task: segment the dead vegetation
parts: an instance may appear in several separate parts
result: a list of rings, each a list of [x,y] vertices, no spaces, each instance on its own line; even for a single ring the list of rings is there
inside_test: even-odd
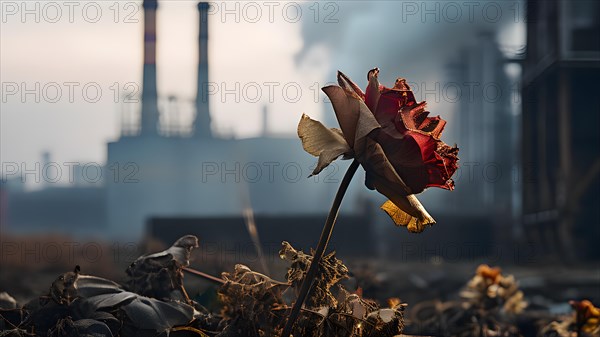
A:
[[[185,236],[163,252],[142,256],[130,265],[126,271],[128,278],[124,284],[86,274],[78,267],[61,275],[51,284],[47,293],[21,306],[7,293],[0,294],[0,336],[214,336],[221,337],[240,336],[256,337],[280,335],[303,280],[314,255],[296,249],[286,242],[281,243],[280,257],[289,264],[284,282],[278,281],[238,263],[231,271],[222,273],[217,292],[221,309],[209,311],[189,296],[183,284],[184,272],[189,264],[190,252],[199,245],[195,236]],[[600,336],[600,311],[590,301],[572,302],[574,314],[558,316],[528,312],[525,297],[514,277],[502,274],[499,269],[481,265],[462,291],[460,300],[447,302],[432,301],[413,304],[405,322],[406,304],[397,298],[390,298],[384,307],[372,300],[363,298],[360,290],[346,289],[342,284],[349,274],[348,268],[332,252],[322,257],[319,266],[320,273],[293,329],[293,336],[320,337],[393,337],[403,333],[433,336],[529,336],[529,329],[535,325],[534,335],[547,337]]]

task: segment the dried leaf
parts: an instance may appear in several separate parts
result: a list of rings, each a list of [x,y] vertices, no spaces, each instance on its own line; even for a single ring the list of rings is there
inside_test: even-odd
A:
[[[337,301],[331,290],[333,286],[342,280],[348,278],[348,269],[340,260],[335,257],[335,252],[332,252],[322,257],[319,265],[321,272],[320,277],[316,279],[313,284],[312,296],[306,300],[306,308],[318,309],[324,306],[333,306],[337,304]],[[287,281],[294,287],[299,289],[301,285],[313,259],[313,256],[305,253],[303,251],[294,249],[289,243],[284,241],[280,253],[281,258],[291,262],[291,264],[286,275]]]
[[[244,336],[275,335],[275,330],[281,317],[272,313],[273,308],[285,307],[285,303],[281,295],[289,285],[273,280],[262,274],[253,271],[245,265],[237,264],[233,273],[224,272],[222,276],[227,281],[218,291],[219,298],[224,305],[221,313],[223,317],[222,325],[227,326],[218,336],[222,337],[229,336],[239,336],[241,331],[244,331]]]
[[[67,317],[58,321],[56,325],[48,332],[48,337],[80,337],[78,336],[86,337],[107,336],[112,337],[113,334],[110,328],[104,323],[100,321],[91,319],[82,319],[74,321],[71,317]]]
[[[199,242],[197,237],[193,235],[185,235],[177,240],[171,247],[164,251],[147,255],[143,255],[134,261],[139,263],[139,262],[150,259],[159,259],[162,257],[169,257],[173,259],[183,266],[188,266],[191,253],[193,249],[199,247]]]
[[[98,277],[90,275],[85,275],[79,274],[76,281],[74,285],[77,290],[77,296],[85,298],[105,294],[121,292],[122,290],[121,286],[113,281]]]
[[[106,311],[122,310],[127,316],[131,325],[135,328],[158,331],[164,331],[175,326],[188,324],[192,321],[194,314],[194,308],[182,302],[166,302],[151,298],[141,296],[134,293],[123,291],[123,292],[112,294],[104,294],[85,299],[81,302],[81,306],[85,308],[85,312]]]
[[[6,292],[0,292],[0,310],[5,310],[16,309],[17,305],[17,303],[15,299],[10,295]]]
[[[127,286],[129,290],[144,296],[165,300],[172,300],[191,302],[183,285],[183,273],[182,268],[189,265],[189,260],[192,250],[198,246],[198,240],[196,236],[190,235],[186,235],[177,240],[170,248],[164,251],[142,256],[137,259],[128,267],[127,272],[128,277]]]

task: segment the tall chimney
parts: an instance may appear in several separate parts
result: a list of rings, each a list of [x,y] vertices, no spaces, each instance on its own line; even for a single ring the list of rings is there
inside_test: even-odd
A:
[[[262,116],[262,135],[263,137],[267,137],[269,133],[268,126],[268,108],[266,104],[264,107],[263,105]]]
[[[198,45],[199,49],[198,56],[198,69],[196,105],[196,115],[194,123],[194,136],[201,138],[212,138],[211,125],[211,119],[209,110],[208,87],[208,16],[209,4],[205,2],[198,2],[199,22],[199,36]]]
[[[158,134],[158,128],[159,114],[157,100],[156,67],[156,13],[158,6],[157,0],[143,0],[144,16],[144,58],[142,98],[141,123],[141,134],[147,136],[153,136]]]

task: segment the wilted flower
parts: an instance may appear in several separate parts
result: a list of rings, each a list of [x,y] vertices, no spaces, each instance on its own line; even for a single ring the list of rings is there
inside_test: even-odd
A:
[[[322,89],[331,100],[341,129],[329,129],[304,114],[298,127],[298,133],[302,141],[304,149],[311,154],[319,157],[318,164],[312,174],[317,174],[339,156],[357,159],[366,171],[366,184],[369,189],[375,189],[390,199],[381,206],[392,218],[397,225],[407,226],[410,232],[421,232],[425,226],[436,223],[414,195],[421,192],[428,187],[439,187],[452,190],[454,185],[451,177],[457,169],[458,148],[449,146],[440,140],[446,122],[439,117],[429,117],[425,102],[417,102],[412,91],[404,79],[398,79],[393,88],[387,88],[379,84],[378,77],[379,70],[375,68],[368,73],[369,83],[365,93],[343,73],[338,72],[338,86],[327,86]]]
[[[583,300],[581,301],[570,301],[570,305],[572,306],[575,311],[575,320],[578,332],[582,332],[591,335],[595,335],[600,334],[600,308],[595,307],[591,301],[587,300]]]
[[[568,301],[574,311],[573,315],[565,317],[560,317],[559,320],[553,321],[541,329],[540,336],[554,336],[565,337],[576,336],[585,337],[600,336],[600,308],[595,307],[593,303],[588,300],[584,300],[580,301]]]
[[[501,269],[497,267],[491,267],[485,264],[483,264],[478,267],[476,271],[476,275],[478,275],[485,279],[489,280],[493,284],[497,284],[499,280],[501,277]]]
[[[524,299],[523,291],[519,290],[518,283],[513,275],[503,275],[500,268],[483,264],[478,267],[475,275],[468,283],[465,289],[461,292],[461,296],[466,300],[469,306],[480,308],[487,310],[494,310],[499,309],[505,313],[517,314],[523,311],[529,305]]]

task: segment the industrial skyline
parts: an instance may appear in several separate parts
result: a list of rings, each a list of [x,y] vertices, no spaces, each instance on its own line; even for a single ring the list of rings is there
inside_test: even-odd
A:
[[[203,2],[196,4],[195,43],[198,57],[186,72],[196,74],[193,98],[186,98],[161,89],[161,70],[166,65],[160,62],[159,46],[171,38],[160,34],[165,27],[158,24],[166,3],[152,0],[142,2],[144,30],[137,37],[143,41],[142,68],[142,86],[137,89],[141,103],[121,106],[120,135],[107,142],[105,162],[90,166],[85,163],[73,166],[77,171],[89,174],[95,169],[103,173],[102,178],[92,182],[84,180],[66,186],[77,187],[72,195],[61,194],[66,205],[78,199],[79,193],[88,193],[87,201],[98,206],[85,215],[79,214],[90,224],[84,232],[91,228],[118,236],[140,237],[148,220],[152,218],[180,216],[205,217],[238,216],[246,207],[252,207],[257,214],[293,215],[301,212],[319,214],[325,212],[345,162],[335,166],[321,178],[306,179],[316,161],[304,152],[294,132],[282,133],[273,127],[281,116],[280,105],[256,101],[250,105],[260,113],[252,119],[259,127],[258,135],[240,139],[224,134],[213,122],[222,112],[223,98],[237,98],[231,91],[231,82],[221,87],[214,79],[213,63],[228,52],[226,43],[209,44],[209,27],[216,32],[223,23],[220,17],[210,13],[211,9]],[[400,75],[386,70],[387,76],[407,76],[417,97],[428,101],[430,110],[451,120],[456,127],[447,130],[446,138],[458,140],[469,155],[466,163],[494,161],[494,144],[504,143],[503,133],[478,132],[460,133],[467,123],[485,126],[489,131],[496,122],[510,128],[510,105],[505,95],[501,105],[491,102],[480,92],[475,93],[474,102],[467,102],[465,97],[458,103],[449,101],[442,90],[430,89],[448,86],[442,79],[448,76],[439,75],[431,88],[432,70],[424,71],[431,62],[438,64],[434,68],[447,72],[453,54],[449,53],[445,62],[437,63],[438,55],[423,63],[415,63],[415,69],[403,65]],[[482,62],[461,65],[463,72],[454,77],[460,82],[496,83],[505,87],[509,85],[502,63],[505,57],[494,37],[498,34],[477,23],[478,33],[469,33],[486,42],[485,52],[479,52],[476,45],[464,43],[454,51],[468,54]],[[493,190],[477,202],[479,206],[468,212],[478,216],[487,211],[498,211],[495,200],[504,200],[502,212],[511,208],[512,191],[482,176],[480,164],[476,182],[482,190]],[[464,171],[462,177],[457,177],[459,189],[454,193],[430,190],[421,197],[433,212],[455,214],[458,206],[448,208],[453,195],[465,196],[470,194],[471,172]],[[78,218],[66,219],[40,216],[37,220],[25,215],[28,194],[10,187],[19,196],[8,200],[22,204],[10,215],[16,224],[38,223],[41,229],[46,222],[77,224]],[[317,93],[324,82],[300,86],[311,89],[303,97],[309,96],[311,111],[302,111],[303,104],[292,104],[290,114],[306,112],[314,116],[318,110],[326,110],[326,124],[335,126],[328,104]],[[352,210],[366,202],[381,203],[380,197],[365,191],[357,184],[350,188],[347,207]],[[303,54],[303,60],[294,60],[295,67],[310,76],[320,67],[305,72],[307,64],[321,58],[319,45],[313,46],[307,43],[308,52]],[[51,197],[70,189],[59,190],[60,184],[45,184],[39,194],[29,194],[30,199]],[[340,68],[349,68],[349,75],[358,71],[357,66],[367,62],[341,61]],[[375,61],[389,67],[394,57],[377,54]],[[311,36],[312,23],[304,23],[304,35]],[[484,73],[481,69],[499,64],[496,72]],[[485,107],[487,118],[478,118],[478,107]],[[242,88],[255,82],[232,82]],[[463,26],[448,26],[459,31],[466,30]],[[250,120],[242,109],[237,115]],[[301,81],[286,81],[279,84],[294,83],[299,86]],[[510,158],[501,164],[513,167]],[[357,7],[350,7],[352,15],[357,15]],[[325,72],[329,79],[335,78],[335,73]],[[181,118],[182,109],[187,111],[187,118]],[[415,73],[423,69],[423,78]],[[297,120],[291,120],[290,124],[295,128]],[[510,222],[512,212],[505,212]],[[383,83],[394,81],[382,78]],[[13,180],[7,186],[15,185]]]
[[[223,7],[209,14],[211,34],[211,80],[216,86],[209,103],[213,111],[211,123],[213,134],[220,137],[245,138],[260,135],[263,131],[261,114],[265,105],[269,106],[268,126],[271,133],[294,136],[296,124],[302,112],[331,119],[319,87],[331,81],[338,67],[362,83],[364,69],[377,65],[389,74],[385,81],[393,83],[394,76],[403,76],[431,89],[447,80],[443,66],[461,44],[453,40],[460,36],[471,36],[483,29],[492,32],[504,51],[524,43],[522,2],[500,3],[504,15],[494,22],[482,22],[482,11],[477,12],[472,22],[466,14],[457,22],[450,22],[442,15],[439,21],[428,15],[423,27],[420,13],[402,16],[402,4],[374,1],[365,11],[361,2],[343,2],[326,10],[322,5],[318,16],[312,3],[301,3],[304,15],[297,22],[287,22],[278,6],[272,23],[266,13],[259,22],[250,22],[241,3],[238,15],[226,14],[223,21]],[[140,109],[143,45],[139,37],[143,35],[143,9],[141,1],[129,4],[123,3],[115,24],[116,8],[109,2],[97,2],[104,14],[97,23],[87,23],[78,8],[71,24],[66,16],[56,24],[48,23],[41,14],[39,24],[29,14],[21,21],[21,11],[7,16],[0,33],[2,81],[24,85],[27,89],[58,83],[64,95],[57,103],[48,103],[41,94],[39,103],[29,94],[23,102],[20,91],[3,102],[1,144],[3,161],[23,163],[33,166],[45,151],[51,153],[53,161],[105,164],[106,160],[105,144],[119,138],[121,118]],[[182,133],[191,134],[197,88],[198,14],[196,1],[162,2],[156,19],[158,43],[156,49],[158,104],[162,111],[178,110],[169,123],[186,126]],[[389,42],[366,38],[370,30],[358,29],[365,20],[388,31],[402,27],[412,33],[397,35]],[[426,94],[431,110],[451,114],[454,104],[447,102],[441,93]],[[100,87],[104,95],[95,103],[85,102],[81,90],[86,83]],[[303,93],[298,101],[286,100],[282,88],[287,84],[291,99],[297,86]],[[70,102],[66,82],[76,82],[74,102]],[[436,45],[442,45],[445,53],[432,53]],[[258,102],[254,99],[256,87],[256,83],[262,95]],[[399,47],[416,43],[414,51]],[[363,36],[355,41],[349,36],[350,32]],[[70,38],[56,40],[61,33]],[[269,36],[257,41],[252,36]],[[430,45],[418,41],[439,41]],[[236,8],[233,2],[227,9]],[[451,133],[451,140],[458,141]]]

